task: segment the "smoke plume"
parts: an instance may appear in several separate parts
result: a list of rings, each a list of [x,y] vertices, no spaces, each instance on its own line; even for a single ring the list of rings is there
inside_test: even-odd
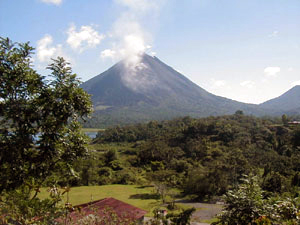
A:
[[[106,49],[101,52],[101,58],[110,58],[114,61],[124,59],[125,65],[127,69],[131,70],[131,72],[140,68],[144,68],[144,66],[140,65],[142,56],[146,51],[150,51],[153,38],[149,31],[145,29],[142,22],[145,20],[154,20],[163,4],[163,0],[114,0],[117,5],[121,6],[123,11],[115,22],[111,31],[109,35],[113,40],[111,49]]]

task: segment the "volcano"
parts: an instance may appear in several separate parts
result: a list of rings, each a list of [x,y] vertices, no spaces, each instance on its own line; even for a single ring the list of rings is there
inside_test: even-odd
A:
[[[183,75],[157,58],[144,54],[137,65],[129,67],[125,60],[119,62],[104,72],[83,83],[81,87],[90,94],[93,102],[95,112],[93,116],[93,122],[104,126],[111,125],[144,122],[152,120],[166,120],[181,116],[201,117],[234,114],[237,110],[241,110],[246,114],[259,116],[268,114],[272,114],[275,108],[268,103],[264,105],[247,104],[211,94],[191,81]],[[283,111],[276,107],[276,114]]]
[[[141,59],[140,63],[134,67],[128,68],[125,61],[121,61],[102,73],[83,83],[81,87],[90,94],[95,110],[94,116],[100,124],[120,124],[138,122],[143,122],[151,120],[164,120],[176,117],[183,116],[201,117],[231,114],[238,110],[243,110],[245,113],[258,115],[263,113],[253,104],[247,104],[211,94],[188,79],[183,75],[161,61],[157,58],[144,54]]]

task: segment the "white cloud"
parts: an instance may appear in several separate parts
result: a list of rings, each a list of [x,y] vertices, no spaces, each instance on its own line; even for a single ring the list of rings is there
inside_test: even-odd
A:
[[[40,0],[43,2],[50,4],[60,5],[62,2],[62,0]]]
[[[212,78],[206,83],[203,83],[203,88],[204,88],[211,93],[212,93],[218,96],[223,96],[230,97],[234,91],[229,83],[224,80]]]
[[[59,56],[63,57],[69,62],[73,62],[73,61],[70,57],[66,55],[62,49],[62,45],[61,44],[53,45],[53,39],[51,35],[46,34],[43,38],[38,41],[37,46],[37,58],[39,62],[45,63],[49,63],[51,60],[51,58],[55,58]]]
[[[158,5],[159,1],[157,0],[122,0],[115,0],[115,2],[117,2],[119,4],[129,8],[131,10],[138,12],[142,12],[155,9],[156,10],[158,9]]]
[[[294,82],[290,85],[292,86],[295,87],[293,86],[300,85],[300,80]]]
[[[266,67],[264,70],[264,72],[265,76],[270,77],[276,77],[280,71],[281,70],[280,67]]]
[[[116,51],[109,49],[105,49],[107,50],[103,50],[101,53],[101,58],[106,59],[104,58],[109,58],[114,59],[116,54]]]
[[[216,80],[213,78],[211,79],[210,80],[210,81],[212,88],[218,88],[225,87],[227,85],[226,81],[222,80]]]
[[[53,42],[52,36],[51,36],[47,34],[43,38],[38,41],[37,46],[37,57],[40,62],[46,62],[48,61],[58,52],[61,47],[62,46],[57,46],[55,47],[51,46]]]
[[[69,44],[71,48],[75,50],[79,50],[81,52],[86,49],[96,47],[103,40],[105,36],[101,34],[100,34],[95,30],[94,30],[92,26],[81,26],[79,31],[77,33],[76,29],[75,25],[71,25],[68,31],[67,30],[68,36],[67,43]]]
[[[253,88],[255,86],[255,82],[248,80],[241,82],[240,85],[247,88]]]
[[[273,38],[278,37],[279,31],[276,30],[272,32],[269,36],[269,37]]]

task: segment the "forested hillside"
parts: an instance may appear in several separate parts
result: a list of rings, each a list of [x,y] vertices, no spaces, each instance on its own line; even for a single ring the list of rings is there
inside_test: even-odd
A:
[[[152,182],[162,183],[169,187],[176,187],[182,190],[185,194],[192,195],[199,199],[209,199],[223,194],[228,190],[238,185],[244,174],[256,174],[261,177],[260,186],[271,195],[277,193],[292,192],[295,186],[300,186],[299,174],[300,168],[300,126],[281,125],[281,120],[273,121],[269,119],[263,119],[245,115],[239,110],[235,115],[216,117],[210,117],[202,119],[194,119],[187,117],[164,122],[153,121],[146,124],[141,124],[110,128],[99,134],[93,142],[96,150],[90,160],[78,162],[77,168],[81,174],[81,179],[75,184],[98,184],[121,183]],[[87,177],[92,178],[87,181]]]

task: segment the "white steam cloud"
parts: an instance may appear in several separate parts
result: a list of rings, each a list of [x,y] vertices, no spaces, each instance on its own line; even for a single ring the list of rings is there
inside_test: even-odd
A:
[[[135,20],[135,18],[127,14],[127,15],[124,14],[114,25],[112,34],[116,40],[115,49],[112,50],[116,52],[115,57],[125,59],[125,63],[127,68],[134,69],[140,63],[141,57],[147,48],[147,43],[150,38],[142,28],[138,21]]]
[[[149,30],[145,30],[145,28],[150,26],[145,25],[156,21],[160,9],[166,0],[113,0],[123,11],[117,19],[107,37],[111,38],[112,48],[103,50],[100,55],[102,59],[111,59],[114,61],[123,60],[126,71],[122,77],[122,80],[127,87],[138,92],[148,90],[154,86],[155,82],[149,75],[149,68],[141,62],[142,57],[146,51],[147,52],[152,55],[156,54],[151,49],[152,37]],[[138,73],[139,71],[143,71],[142,73]]]
[[[133,70],[140,68],[139,64],[141,61],[141,57],[145,52],[151,48],[150,43],[152,42],[152,38],[149,32],[146,31],[142,23],[145,19],[149,20],[154,19],[162,5],[165,0],[114,0],[118,5],[124,8],[124,11],[116,21],[109,35],[113,39],[112,48],[110,49],[106,49],[100,53],[102,59],[109,58],[114,61],[122,59],[125,59],[125,65],[128,69]]]

